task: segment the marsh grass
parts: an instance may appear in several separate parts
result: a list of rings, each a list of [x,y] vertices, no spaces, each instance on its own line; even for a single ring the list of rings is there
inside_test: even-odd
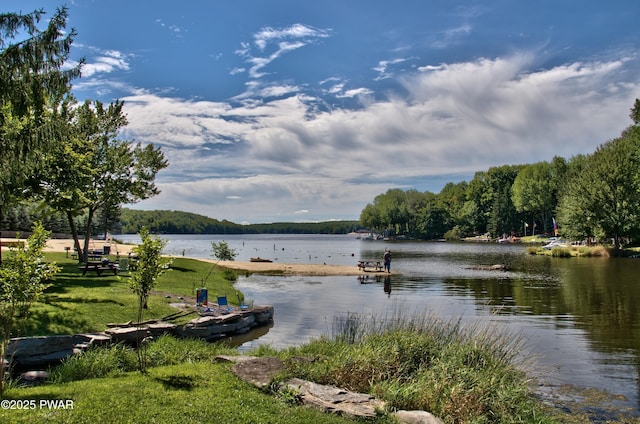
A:
[[[289,349],[290,356],[302,355],[317,358],[311,363],[288,361],[290,375],[374,395],[388,402],[392,408],[429,411],[450,423],[485,422],[555,422],[545,411],[544,407],[531,393],[528,379],[523,369],[526,365],[522,360],[523,341],[519,338],[505,333],[488,324],[465,326],[459,320],[446,322],[428,314],[418,312],[408,315],[399,308],[386,316],[367,316],[352,314],[335,319],[332,337],[322,337],[304,346]]]
[[[570,248],[562,247],[553,247],[551,250],[551,256],[554,257],[569,257],[573,256]]]
[[[606,258],[612,256],[612,249],[602,245],[598,245],[594,246],[571,246],[567,247],[557,246],[549,250],[538,246],[529,246],[525,249],[527,253],[533,255],[546,255],[559,258],[574,257],[601,257]],[[623,255],[624,250],[616,253],[616,255]]]

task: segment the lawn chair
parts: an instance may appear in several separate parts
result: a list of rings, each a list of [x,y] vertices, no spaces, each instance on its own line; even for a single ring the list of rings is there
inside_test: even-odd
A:
[[[229,304],[226,295],[222,296],[217,296],[218,310],[219,311],[225,313],[232,311],[232,309]]]
[[[238,304],[241,310],[245,310],[249,309],[249,306],[243,302],[240,295],[238,294],[237,293],[238,303]]]

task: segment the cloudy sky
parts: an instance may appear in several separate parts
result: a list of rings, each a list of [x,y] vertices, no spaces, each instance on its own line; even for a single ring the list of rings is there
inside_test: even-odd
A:
[[[640,30],[637,25],[640,3],[636,0],[496,0],[474,1],[436,0],[334,0],[314,1],[292,0],[187,0],[69,0],[69,25],[78,31],[72,57],[86,59],[82,78],[74,81],[74,92],[79,99],[124,100],[129,123],[122,137],[160,146],[171,164],[156,179],[163,194],[137,204],[133,208],[183,210],[240,223],[357,219],[363,207],[389,188],[439,192],[445,183],[472,179],[474,173],[494,166],[534,162],[592,152],[600,144],[615,137],[630,123],[629,110],[640,93]],[[28,11],[42,7],[49,13],[64,3],[51,1],[11,0],[3,2],[3,11]]]

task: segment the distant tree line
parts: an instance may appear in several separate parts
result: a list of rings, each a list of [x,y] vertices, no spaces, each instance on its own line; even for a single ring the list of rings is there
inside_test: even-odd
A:
[[[449,183],[437,194],[412,190],[391,189],[377,197],[361,211],[360,223],[373,231],[392,235],[403,235],[421,239],[458,238],[488,233],[494,237],[540,233],[555,234],[557,230],[562,235],[575,240],[590,238],[612,243],[618,247],[623,242],[640,236],[640,100],[636,99],[630,115],[633,124],[622,132],[620,137],[603,143],[591,155],[579,155],[566,159],[556,156],[552,160],[523,165],[504,165],[476,173],[470,182]]]
[[[248,234],[271,233],[285,234],[289,233],[296,234],[344,234],[361,228],[358,221],[331,221],[315,223],[282,223],[242,225],[225,220],[220,220],[197,214],[181,211],[153,210],[149,211],[128,209],[124,208],[121,213],[119,221],[114,227],[114,232],[124,234],[133,234],[139,232],[142,227],[148,228],[152,233],[163,234]]]

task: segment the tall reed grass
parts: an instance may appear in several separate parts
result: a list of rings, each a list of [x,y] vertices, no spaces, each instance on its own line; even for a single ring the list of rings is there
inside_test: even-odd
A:
[[[335,318],[331,336],[323,337],[304,346],[290,349],[290,355],[313,355],[317,360],[310,363],[292,361],[289,370],[291,375],[374,395],[388,402],[391,408],[428,411],[440,417],[447,423],[517,422],[538,423],[554,422],[530,391],[529,380],[524,371],[526,364],[523,359],[524,344],[522,338],[507,333],[490,324],[463,325],[461,320],[444,321],[427,313],[419,312],[408,314],[398,307],[378,317],[353,314]]]

